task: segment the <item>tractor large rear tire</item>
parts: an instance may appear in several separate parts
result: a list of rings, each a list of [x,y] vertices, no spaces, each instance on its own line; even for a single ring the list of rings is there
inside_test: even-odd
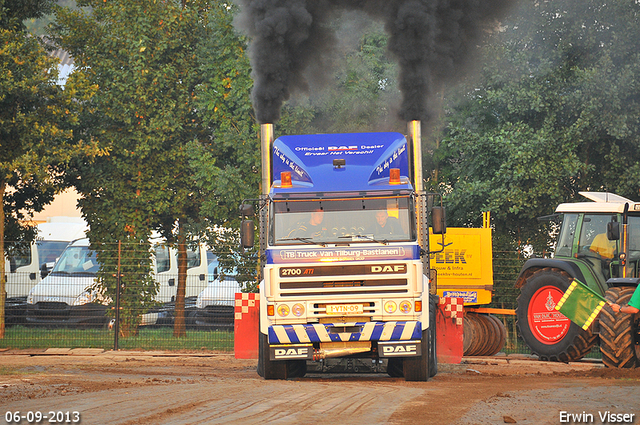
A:
[[[522,337],[531,350],[535,354],[542,360],[567,362],[579,360],[590,352],[597,338],[590,329],[586,331],[571,321],[554,308],[557,303],[566,291],[572,279],[566,272],[553,268],[543,268],[532,274],[523,286],[517,301],[517,323]]]
[[[636,344],[635,338],[637,338],[638,328],[640,320],[640,313],[633,314],[619,313],[614,313],[612,309],[607,305],[605,305],[600,315],[600,347],[602,355],[602,359],[605,366],[613,368],[634,368],[640,366],[640,345]],[[636,288],[632,287],[613,287],[605,292],[605,298],[609,301],[623,306],[627,304]]]

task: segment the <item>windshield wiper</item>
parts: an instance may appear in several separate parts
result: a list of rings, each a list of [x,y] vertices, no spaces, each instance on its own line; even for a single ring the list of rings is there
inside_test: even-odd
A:
[[[284,241],[288,241],[295,240],[303,242],[309,244],[318,245],[324,247],[326,247],[326,243],[322,242],[317,242],[308,237],[296,237],[292,238],[285,238],[277,239],[277,242]]]
[[[381,241],[366,235],[356,234],[354,235],[349,235],[339,236],[339,238],[360,238],[370,241],[386,245],[389,243],[387,239],[384,239]]]

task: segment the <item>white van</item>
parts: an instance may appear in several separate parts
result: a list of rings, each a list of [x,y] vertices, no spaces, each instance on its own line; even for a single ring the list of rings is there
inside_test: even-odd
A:
[[[235,270],[229,275],[223,275],[220,271],[219,265],[217,257],[213,256],[209,260],[209,270],[207,287],[197,296],[195,307],[195,324],[197,328],[228,330],[233,330],[234,326],[234,316],[235,294],[241,292],[241,287],[235,278],[236,274]]]
[[[102,325],[109,322],[105,312],[113,300],[100,298],[93,288],[99,266],[95,253],[89,249],[89,240],[84,238],[75,241],[68,246],[55,264],[51,273],[30,291],[27,300],[27,311],[26,320],[28,324],[61,325]],[[160,319],[171,320],[177,289],[177,251],[162,243],[154,243],[155,252],[153,256],[153,275],[158,284],[158,291],[156,299],[162,307],[143,316],[143,324],[154,324]],[[207,270],[206,248],[201,244],[196,251],[188,249],[188,263],[186,293],[186,304],[194,304],[196,297],[205,285]]]
[[[72,240],[84,237],[87,226],[83,219],[74,217],[50,217],[46,223],[37,224],[37,238],[23,255],[15,254],[5,260],[6,289],[7,293],[6,310],[6,324],[12,324],[23,323],[27,296],[30,290],[44,278],[52,268],[56,260]]]

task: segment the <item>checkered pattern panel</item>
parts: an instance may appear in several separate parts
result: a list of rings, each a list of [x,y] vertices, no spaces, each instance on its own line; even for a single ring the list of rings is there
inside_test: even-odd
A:
[[[463,309],[464,299],[462,298],[440,297],[440,303],[446,315],[448,313],[451,318],[455,319],[457,325],[463,325]]]
[[[259,298],[259,293],[235,293],[235,306],[234,308],[235,320],[241,320],[244,314],[249,313],[249,308],[258,308]]]

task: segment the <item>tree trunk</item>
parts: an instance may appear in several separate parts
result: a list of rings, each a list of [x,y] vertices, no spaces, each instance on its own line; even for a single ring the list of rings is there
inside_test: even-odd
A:
[[[0,180],[0,252],[3,256],[0,260],[0,339],[4,338],[5,334],[5,322],[6,290],[5,249],[4,237],[5,231],[4,197],[6,186],[5,180]]]
[[[175,308],[174,337],[186,337],[185,312],[185,299],[187,275],[187,254],[186,239],[181,228],[180,227],[178,238],[178,282],[175,303]]]

